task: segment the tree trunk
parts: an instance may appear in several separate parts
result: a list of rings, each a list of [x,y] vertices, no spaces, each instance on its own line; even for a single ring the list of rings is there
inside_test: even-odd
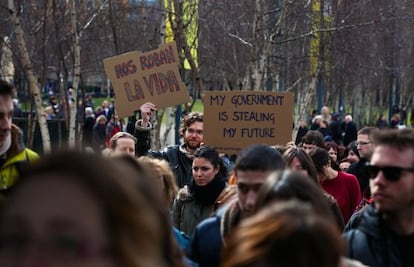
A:
[[[12,22],[14,26],[16,34],[17,44],[19,51],[21,55],[21,61],[24,67],[27,76],[29,81],[29,85],[30,91],[34,99],[35,106],[40,130],[42,138],[43,148],[44,152],[47,153],[51,152],[51,147],[49,131],[46,119],[42,106],[41,91],[37,82],[37,80],[33,71],[32,63],[30,60],[27,49],[23,30],[20,24],[20,19],[15,7],[14,0],[8,0],[8,5]]]
[[[74,148],[76,145],[76,122],[77,100],[77,91],[80,79],[80,48],[79,35],[77,30],[77,26],[76,5],[75,1],[71,1],[71,20],[72,36],[74,55],[74,64],[73,68],[74,70],[74,74],[72,88],[72,97],[73,103],[71,99],[68,99],[70,110],[69,136],[69,140],[68,141],[69,147]]]

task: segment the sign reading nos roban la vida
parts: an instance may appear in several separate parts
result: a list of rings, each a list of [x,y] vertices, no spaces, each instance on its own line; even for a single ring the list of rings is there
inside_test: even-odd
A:
[[[115,107],[118,114],[121,118],[133,115],[134,111],[138,110],[141,105],[147,102],[152,102],[159,108],[163,108],[189,102],[190,98],[186,86],[181,80],[178,69],[179,63],[179,59],[176,44],[175,42],[160,44],[158,49],[143,53],[139,51],[133,51],[109,58],[103,60],[105,71],[107,75],[111,80],[115,95]]]

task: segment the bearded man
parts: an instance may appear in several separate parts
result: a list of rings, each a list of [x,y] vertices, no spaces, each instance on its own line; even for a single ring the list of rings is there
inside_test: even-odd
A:
[[[203,113],[193,112],[186,115],[182,120],[180,130],[180,134],[183,140],[183,144],[180,145],[170,146],[161,151],[150,150],[150,131],[152,128],[150,121],[151,113],[156,110],[156,106],[152,103],[145,103],[140,107],[141,117],[143,118],[137,121],[135,127],[135,136],[137,139],[137,143],[136,152],[138,156],[142,155],[146,155],[167,160],[174,172],[177,186],[181,188],[185,185],[189,185],[192,179],[192,170],[191,172],[193,158],[192,156],[195,151],[200,147],[203,142]]]

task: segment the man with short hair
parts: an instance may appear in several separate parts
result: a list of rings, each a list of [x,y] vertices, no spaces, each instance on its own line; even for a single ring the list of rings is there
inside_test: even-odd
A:
[[[137,155],[149,155],[156,158],[164,159],[168,161],[175,175],[177,185],[181,188],[191,183],[192,177],[192,170],[191,172],[193,158],[192,157],[193,153],[199,148],[203,141],[203,114],[196,112],[192,112],[186,115],[181,122],[180,133],[183,140],[183,144],[168,147],[162,151],[156,151],[150,150],[150,131],[152,127],[150,120],[152,112],[156,110],[156,106],[152,103],[145,103],[140,108],[142,118],[136,122],[136,129],[134,134],[138,141],[137,144]]]
[[[358,180],[360,187],[361,192],[364,197],[369,198],[369,178],[365,168],[365,164],[370,161],[372,154],[374,150],[373,142],[372,144],[370,135],[378,129],[375,127],[364,127],[359,130],[357,136],[357,149],[359,153],[360,157],[360,162],[354,163],[349,167],[347,172],[356,176]]]
[[[304,149],[307,154],[314,148],[317,147],[324,148],[324,138],[320,131],[314,130],[309,130],[303,137],[302,139],[301,148]]]
[[[374,132],[371,136],[371,140],[375,146],[370,162],[366,167],[370,178],[369,184],[374,202],[361,211],[361,218],[357,226],[345,233],[344,237],[347,243],[347,256],[358,260],[367,265],[379,267],[392,266],[410,267],[414,265],[414,258],[412,254],[414,246],[414,129],[388,129]]]
[[[126,132],[118,132],[112,136],[109,142],[109,156],[117,156],[125,154],[130,156],[135,157],[135,145],[137,141],[137,139],[132,135]]]
[[[275,149],[265,145],[253,145],[242,150],[237,159],[233,171],[236,180],[237,192],[235,199],[218,212],[217,216],[209,218],[203,221],[197,226],[188,246],[187,255],[190,259],[198,263],[200,267],[206,266],[211,267],[219,266],[220,258],[220,254],[223,244],[223,242],[230,232],[233,229],[239,224],[242,219],[250,216],[253,214],[256,203],[258,191],[271,172],[284,169],[285,164],[280,153]]]
[[[16,179],[24,165],[38,158],[37,153],[25,147],[23,140],[23,133],[16,125],[12,123],[12,118],[14,106],[13,104],[14,90],[13,86],[4,80],[0,80],[0,194],[6,194],[9,189],[13,186],[16,181]]]

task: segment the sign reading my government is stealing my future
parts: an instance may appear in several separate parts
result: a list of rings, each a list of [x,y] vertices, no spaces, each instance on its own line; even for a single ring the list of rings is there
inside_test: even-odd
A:
[[[289,93],[278,93],[263,91],[213,91],[204,93],[204,142],[210,146],[215,147],[218,151],[229,155],[238,154],[243,148],[253,144],[284,145],[292,140],[293,116],[293,94]]]
[[[132,115],[143,104],[147,102],[152,102],[159,108],[167,107],[189,102],[190,98],[186,86],[181,80],[178,68],[179,64],[179,59],[177,49],[175,42],[161,44],[158,49],[143,53],[139,51],[135,51],[129,52],[109,58],[104,59],[104,65],[107,76],[111,79],[115,94],[115,107],[118,115],[122,118]]]

